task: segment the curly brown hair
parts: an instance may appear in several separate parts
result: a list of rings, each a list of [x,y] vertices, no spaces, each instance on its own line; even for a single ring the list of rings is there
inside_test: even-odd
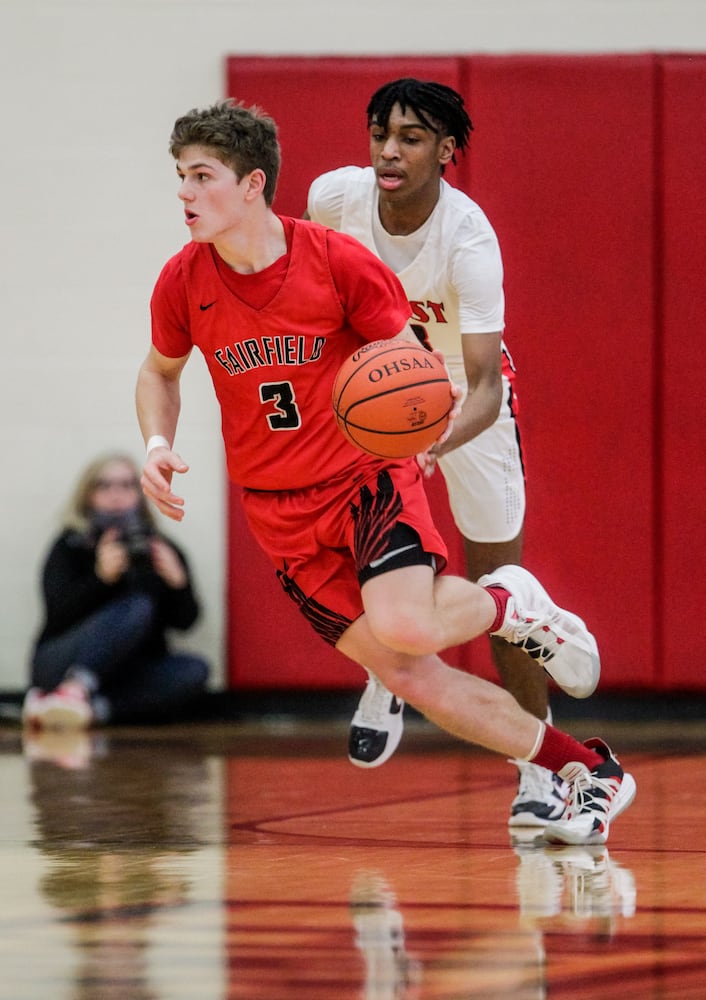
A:
[[[170,138],[170,153],[176,160],[186,147],[194,145],[206,147],[223,163],[233,169],[238,180],[255,169],[261,169],[266,177],[264,192],[265,203],[270,207],[274,200],[281,162],[281,156],[276,123],[256,105],[248,108],[242,103],[229,99],[202,109],[194,108],[176,120]]]

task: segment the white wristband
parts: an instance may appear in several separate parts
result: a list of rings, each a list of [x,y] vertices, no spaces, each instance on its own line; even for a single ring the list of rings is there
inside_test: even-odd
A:
[[[164,447],[171,449],[169,442],[164,436],[158,435],[153,435],[147,440],[146,451],[148,453],[153,449],[157,447]]]

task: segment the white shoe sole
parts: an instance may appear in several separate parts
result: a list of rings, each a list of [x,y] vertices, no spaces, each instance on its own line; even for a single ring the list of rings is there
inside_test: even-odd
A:
[[[545,829],[555,823],[561,821],[561,816],[554,819],[544,819],[535,815],[534,813],[529,811],[509,816],[508,827],[512,829],[521,828]]]

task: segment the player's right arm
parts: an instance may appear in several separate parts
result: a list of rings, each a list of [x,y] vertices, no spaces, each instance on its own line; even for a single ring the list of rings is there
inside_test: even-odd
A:
[[[184,500],[172,491],[171,483],[174,472],[181,473],[188,471],[188,466],[172,448],[176,432],[181,403],[180,396],[180,376],[190,354],[175,359],[163,355],[152,346],[139,371],[136,389],[136,404],[138,420],[146,446],[154,436],[167,439],[168,446],[158,445],[148,450],[143,468],[141,482],[144,493],[162,513],[174,520],[182,520]]]
[[[426,477],[432,476],[435,466],[437,457],[435,451],[443,447],[453,432],[455,424],[462,412],[462,391],[460,386],[454,382],[448,370],[443,353],[427,344],[431,354],[444,365],[449,376],[450,389],[453,402],[444,431],[427,451],[419,454],[417,460]],[[420,346],[420,340],[408,322],[405,327],[392,339],[414,344],[416,346]]]

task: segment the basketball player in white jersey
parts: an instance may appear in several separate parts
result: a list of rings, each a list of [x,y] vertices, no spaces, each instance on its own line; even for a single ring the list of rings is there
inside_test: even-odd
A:
[[[318,222],[352,235],[379,256],[398,276],[413,307],[412,325],[422,341],[442,351],[453,379],[466,393],[462,410],[447,441],[419,458],[430,476],[438,463],[446,481],[451,511],[463,538],[468,577],[475,581],[502,565],[521,562],[525,508],[525,483],[515,410],[514,367],[503,340],[504,322],[503,264],[496,234],[480,206],[442,179],[446,165],[467,148],[472,125],[460,94],[445,85],[406,78],[390,82],[374,92],[367,109],[371,167],[346,166],[319,176],[310,187],[306,215]],[[380,766],[394,753],[402,734],[402,704],[379,682],[371,665],[369,680],[350,729],[349,758],[361,767]],[[510,826],[543,826],[562,817],[566,787],[559,777],[537,765],[518,761],[519,782],[509,819]],[[491,636],[492,655],[502,683],[525,709],[544,721],[550,718],[546,673],[520,649]]]

